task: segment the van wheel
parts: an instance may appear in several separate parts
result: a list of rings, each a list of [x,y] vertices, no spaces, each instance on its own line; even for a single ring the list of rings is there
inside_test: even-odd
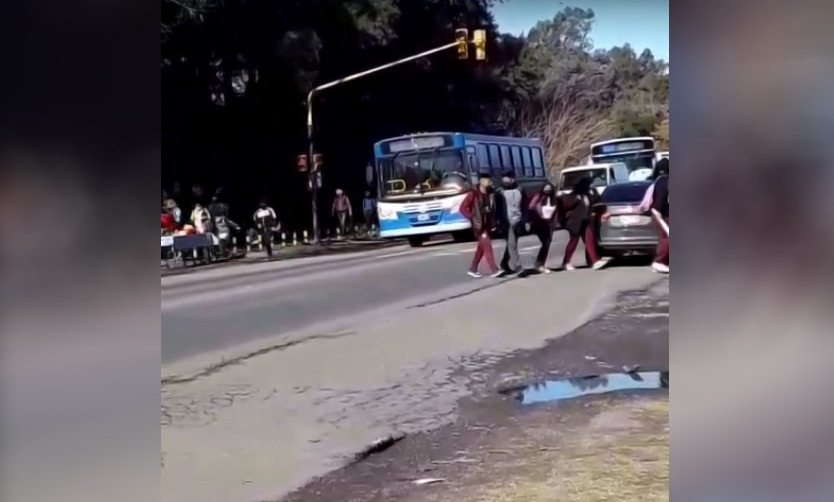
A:
[[[407,238],[410,246],[413,247],[421,247],[426,240],[426,236],[412,236]]]

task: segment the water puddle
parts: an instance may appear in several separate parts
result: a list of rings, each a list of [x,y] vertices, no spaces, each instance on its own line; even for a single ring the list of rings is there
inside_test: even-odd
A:
[[[584,396],[604,394],[622,391],[669,389],[669,371],[659,372],[610,373],[585,377],[560,379],[542,382],[508,392],[523,405],[527,405],[539,403],[549,403],[578,398]]]

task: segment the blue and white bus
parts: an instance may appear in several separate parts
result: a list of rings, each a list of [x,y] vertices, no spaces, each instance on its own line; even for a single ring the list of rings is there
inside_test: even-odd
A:
[[[481,172],[491,172],[496,179],[509,170],[514,170],[519,184],[527,190],[536,189],[548,178],[544,152],[540,139],[518,138],[449,132],[432,132],[415,134],[383,140],[374,145],[380,236],[385,239],[407,237],[412,246],[419,246],[433,234],[451,233],[458,242],[471,238],[470,224],[460,212],[460,206],[467,192],[475,185]]]
[[[656,144],[654,137],[636,137],[613,139],[595,143],[590,146],[589,164],[606,163],[624,163],[629,171],[631,180],[636,181],[649,178],[657,158]]]

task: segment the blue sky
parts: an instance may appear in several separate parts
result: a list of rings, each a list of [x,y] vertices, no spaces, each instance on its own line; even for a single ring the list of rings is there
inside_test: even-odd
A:
[[[552,19],[556,13],[567,6],[590,8],[595,12],[596,23],[591,34],[595,48],[608,48],[630,43],[638,54],[645,48],[649,48],[656,57],[669,61],[669,0],[504,0],[495,5],[492,10],[500,31],[516,35],[527,32],[539,20]]]

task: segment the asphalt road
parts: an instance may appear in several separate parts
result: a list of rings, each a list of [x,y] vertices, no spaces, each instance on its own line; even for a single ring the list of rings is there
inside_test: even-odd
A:
[[[474,279],[465,275],[476,244],[433,243],[421,248],[395,247],[357,254],[294,260],[283,262],[235,266],[178,277],[162,277],[161,308],[161,348],[163,365],[207,353],[226,350],[261,339],[308,328],[315,325],[419,298],[467,283],[486,284],[491,278]],[[539,242],[533,235],[521,239],[520,248],[524,265],[531,267]],[[553,266],[560,264],[567,236],[564,232],[556,232],[548,265]],[[574,265],[585,263],[581,246],[573,258]],[[493,243],[498,261],[504,248],[503,240]]]

